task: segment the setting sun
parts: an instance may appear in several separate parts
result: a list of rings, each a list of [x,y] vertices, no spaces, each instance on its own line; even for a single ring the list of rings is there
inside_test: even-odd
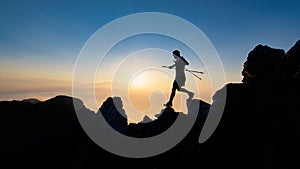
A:
[[[136,88],[139,89],[147,87],[148,80],[146,76],[145,78],[145,75],[141,74],[137,74],[139,75],[134,76],[131,81],[130,83],[130,87]]]

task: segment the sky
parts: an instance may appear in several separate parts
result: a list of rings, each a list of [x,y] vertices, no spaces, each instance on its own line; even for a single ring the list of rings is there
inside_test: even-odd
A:
[[[0,100],[21,100],[27,98],[34,98],[45,100],[60,94],[72,96],[72,80],[77,58],[87,41],[96,31],[112,21],[127,15],[144,12],[160,12],[177,16],[193,24],[205,34],[212,44],[217,52],[224,68],[226,83],[241,82],[241,72],[248,53],[257,45],[261,44],[283,49],[287,51],[300,37],[300,2],[288,0],[282,1],[264,1],[252,0],[238,1],[230,0],[226,1],[176,0],[120,0],[84,1],[6,1],[1,0],[0,13]],[[99,105],[112,94],[117,95],[124,95],[124,90],[120,91],[124,85],[121,81],[115,80],[117,76],[126,77],[126,71],[119,71],[119,74],[108,74],[115,72],[116,61],[130,55],[129,60],[126,67],[133,71],[132,63],[136,62],[139,57],[143,58],[145,63],[159,67],[163,64],[172,64],[172,56],[167,53],[176,48],[182,49],[182,53],[191,63],[190,68],[206,72],[206,66],[201,62],[194,62],[193,53],[181,43],[169,37],[148,34],[132,37],[121,42],[111,49],[102,67],[98,70],[96,83],[97,101]],[[155,110],[150,109],[168,98],[171,83],[175,72],[167,70],[163,73],[155,69],[135,75],[136,79],[128,77],[126,87],[127,96],[132,98],[132,102],[139,112],[155,112],[163,107],[158,106]],[[195,85],[201,86],[196,97],[210,103],[213,92],[210,87],[210,78],[204,74],[203,79],[192,84],[193,78],[189,73],[186,86],[194,90]],[[154,85],[160,78],[165,79],[163,85],[151,87],[147,81],[151,80]],[[131,106],[124,100],[125,112]],[[156,91],[152,91],[154,87],[159,89]],[[88,108],[90,103],[85,103]],[[180,100],[181,96],[175,99]],[[95,110],[95,106],[90,108]],[[156,52],[157,56],[153,57]],[[162,57],[153,59],[158,56]]]

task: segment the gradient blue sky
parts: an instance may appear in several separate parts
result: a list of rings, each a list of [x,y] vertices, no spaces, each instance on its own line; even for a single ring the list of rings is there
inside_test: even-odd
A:
[[[70,82],[76,58],[84,44],[93,33],[106,24],[125,15],[141,12],[160,12],[172,14],[187,20],[195,25],[206,34],[219,54],[224,66],[227,82],[239,82],[241,78],[241,70],[248,53],[258,44],[264,44],[273,47],[288,50],[300,37],[300,1],[260,1],[256,0],[238,1],[218,1],[214,0],[206,1],[194,0],[190,1],[168,0],[120,0],[84,1],[8,1],[2,0],[0,7],[0,88],[0,99],[12,99],[16,97],[43,97],[36,93],[44,91],[44,98],[61,93],[70,94]],[[53,80],[65,81],[59,85],[49,85]],[[40,84],[41,89],[31,89],[32,84]],[[43,83],[50,88],[42,87]],[[46,94],[47,90],[52,92]],[[22,93],[24,95],[16,95]]]

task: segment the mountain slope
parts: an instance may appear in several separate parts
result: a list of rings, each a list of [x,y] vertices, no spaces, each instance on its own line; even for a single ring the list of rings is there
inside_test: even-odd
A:
[[[164,154],[164,160],[159,158],[137,159],[129,159],[116,156],[105,151],[95,144],[86,134],[83,130],[77,118],[73,105],[73,100],[82,105],[80,112],[84,114],[86,118],[92,126],[101,126],[97,119],[100,113],[95,113],[87,109],[80,100],[65,96],[58,96],[46,101],[33,104],[26,101],[4,101],[0,102],[0,111],[2,115],[1,122],[2,143],[1,152],[5,154],[4,163],[13,168],[23,167],[36,168],[55,168],[59,166],[63,168],[93,168],[97,166],[99,159],[107,159],[100,162],[113,168],[120,166],[130,166],[135,163],[152,168],[157,165],[155,161],[160,161],[159,167],[180,154],[188,149],[187,148],[198,140],[197,134],[193,134],[193,137],[189,136],[187,141],[174,151]],[[168,108],[164,110],[157,120],[148,123],[132,124],[128,125],[126,118],[121,115],[115,105],[116,101],[122,102],[120,98],[108,98],[103,104],[99,110],[110,125],[118,131],[133,137],[149,137],[160,133],[167,129],[174,121],[178,114],[172,109]],[[202,108],[202,115],[208,113],[209,107],[207,103],[201,102]],[[201,125],[197,124],[194,130],[201,130]],[[120,161],[116,164],[112,161]],[[204,118],[198,119],[203,122]]]

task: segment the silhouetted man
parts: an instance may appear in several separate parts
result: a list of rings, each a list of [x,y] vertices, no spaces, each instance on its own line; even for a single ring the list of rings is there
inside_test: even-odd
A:
[[[181,86],[185,86],[186,77],[185,76],[185,66],[190,64],[186,61],[186,59],[181,56],[180,55],[180,51],[178,50],[174,50],[173,53],[174,60],[174,64],[168,67],[170,69],[172,69],[174,66],[176,70],[176,75],[175,79],[173,83],[172,91],[168,102],[164,105],[166,106],[170,106],[174,105],[172,103],[175,96],[176,90],[186,93],[189,95],[189,99],[192,99],[194,95],[194,93],[189,91]]]

